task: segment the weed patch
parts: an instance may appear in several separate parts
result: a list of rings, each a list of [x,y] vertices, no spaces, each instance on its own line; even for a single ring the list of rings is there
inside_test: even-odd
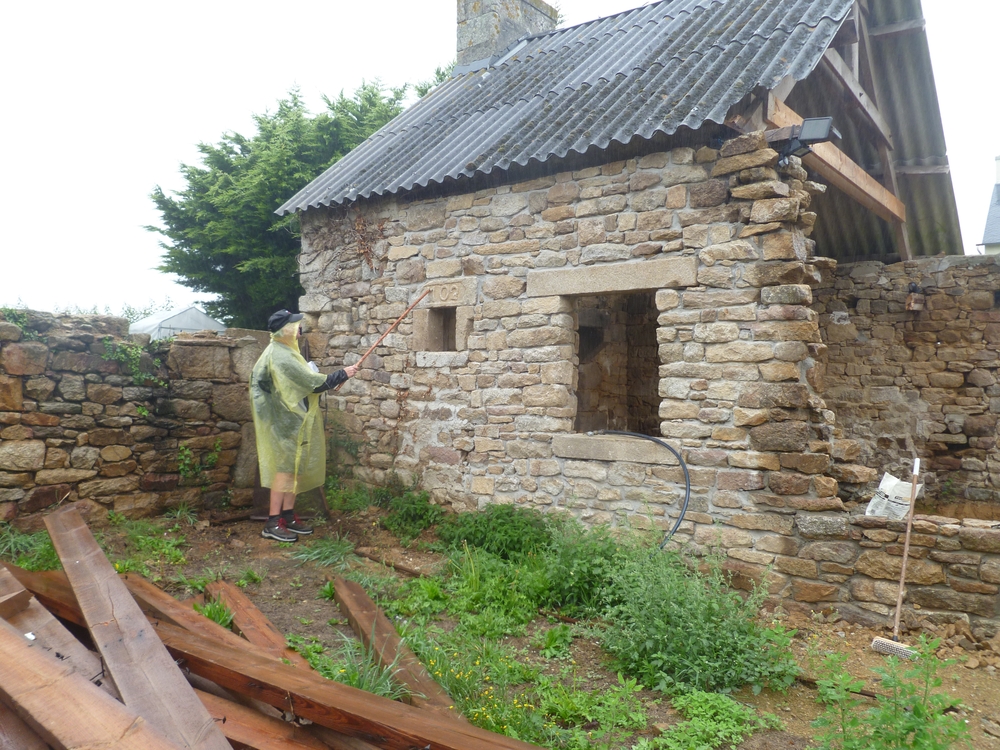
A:
[[[672,705],[686,720],[672,726],[660,737],[650,740],[641,740],[633,750],[688,750],[706,748],[725,748],[732,750],[755,731],[763,729],[780,728],[780,721],[772,714],[758,716],[754,710],[737,702],[727,695],[694,691],[673,697]]]
[[[31,571],[41,571],[61,569],[61,564],[47,532],[43,531],[31,534],[22,533],[8,524],[0,524],[0,559],[5,559],[24,569]]]
[[[211,600],[202,604],[194,603],[194,609],[201,614],[225,628],[230,628],[234,614],[224,603],[218,600]]]
[[[288,645],[300,653],[309,662],[312,667],[324,677],[392,700],[399,700],[407,695],[407,691],[394,678],[398,668],[395,662],[385,667],[381,665],[375,652],[356,640],[344,637],[340,646],[333,650],[326,650],[317,639],[293,635],[287,637]]]
[[[521,558],[538,552],[547,547],[550,541],[550,529],[545,517],[536,511],[511,505],[490,505],[486,510],[478,513],[465,513],[448,516],[438,529],[438,535],[445,544],[457,548],[464,542],[470,546],[482,549],[505,560]]]
[[[823,660],[818,684],[819,699],[825,706],[824,713],[813,724],[821,731],[817,738],[823,750],[893,750],[904,747],[931,750],[948,748],[959,742],[969,743],[968,727],[959,717],[945,712],[959,703],[945,693],[935,692],[942,682],[938,672],[943,663],[934,656],[941,639],[930,640],[921,635],[916,646],[919,655],[915,661],[902,663],[895,657],[887,657],[885,667],[873,668],[887,694],[878,698],[875,706],[862,710],[860,701],[854,695],[863,685],[863,681],[853,679],[844,669],[846,654],[829,654]]]
[[[383,522],[384,527],[397,536],[403,544],[407,544],[428,528],[438,523],[444,515],[444,511],[440,507],[430,504],[428,494],[424,492],[417,493],[407,492],[401,496],[393,499],[389,502],[390,512]]]
[[[310,562],[323,567],[337,567],[343,570],[347,565],[349,556],[353,553],[354,545],[348,540],[335,535],[329,537],[319,538],[307,544],[301,545],[291,554],[292,558],[303,562]]]

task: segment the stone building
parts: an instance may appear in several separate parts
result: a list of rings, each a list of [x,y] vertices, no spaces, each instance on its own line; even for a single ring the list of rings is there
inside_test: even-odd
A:
[[[861,420],[891,414],[848,410],[854,390],[903,403],[936,398],[942,419],[924,418],[925,435],[952,435],[945,414],[958,410],[975,425],[966,369],[947,400],[933,389],[952,359],[914,368],[913,341],[949,327],[949,321],[907,310],[906,272],[919,274],[923,257],[962,252],[919,2],[903,5],[846,0],[665,1],[571,28],[552,30],[555,12],[539,0],[459,2],[459,64],[453,76],[290,199],[279,212],[300,212],[303,240],[300,266],[311,348],[326,368],[352,362],[420,293],[432,292],[333,400],[337,417],[362,445],[358,476],[380,482],[389,470],[418,479],[437,501],[465,510],[503,501],[568,512],[585,521],[669,529],[680,514],[684,474],[667,450],[652,442],[609,432],[629,432],[666,439],[681,452],[691,475],[692,498],[678,537],[696,545],[722,545],[734,573],[757,580],[770,565],[772,592],[807,607],[837,606],[861,618],[885,616],[900,561],[899,524],[862,516],[865,489],[882,473],[948,442],[908,439],[901,421],[889,437]],[[910,601],[996,626],[1000,532],[989,520],[921,517]],[[830,116],[839,132],[806,150],[796,140],[803,117]],[[961,298],[954,317],[977,331],[987,324],[971,300]],[[861,281],[845,269],[861,261],[891,269]],[[989,485],[993,444],[986,437],[977,480]],[[953,295],[947,284],[929,289],[929,307]],[[835,381],[835,406],[824,394]]]

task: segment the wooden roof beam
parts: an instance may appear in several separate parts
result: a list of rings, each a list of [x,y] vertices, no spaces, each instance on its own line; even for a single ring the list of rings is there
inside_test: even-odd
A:
[[[840,55],[834,49],[828,49],[824,54],[823,63],[839,82],[848,98],[869,126],[875,130],[890,149],[893,147],[891,129],[879,110],[876,104],[863,87],[854,73]]]
[[[924,18],[920,18],[872,28],[868,29],[868,36],[873,39],[880,41],[887,38],[898,35],[922,31],[926,28],[926,22]]]
[[[889,222],[906,222],[906,212],[904,204],[832,143],[826,142],[812,144],[812,152],[803,157],[803,164],[856,201]],[[773,95],[769,98],[767,120],[770,126],[778,128],[801,124],[804,119]]]

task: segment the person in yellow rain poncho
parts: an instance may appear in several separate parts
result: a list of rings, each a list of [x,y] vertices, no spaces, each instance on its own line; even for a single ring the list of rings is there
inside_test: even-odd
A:
[[[323,424],[318,404],[319,393],[336,387],[357,373],[357,367],[350,366],[327,375],[321,373],[301,356],[298,343],[301,333],[299,322],[304,315],[281,310],[269,317],[268,328],[271,332],[271,341],[254,366],[250,380],[250,394],[260,472],[261,486],[270,488],[269,517],[262,532],[263,537],[286,542],[296,541],[299,535],[312,534],[312,529],[301,522],[294,512],[296,495],[323,485],[325,478],[326,447]]]

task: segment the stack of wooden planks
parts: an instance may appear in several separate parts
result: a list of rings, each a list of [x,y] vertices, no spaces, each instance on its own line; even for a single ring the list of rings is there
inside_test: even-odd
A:
[[[222,627],[135,574],[117,575],[76,510],[70,507],[49,515],[45,521],[64,570],[40,573],[0,564],[0,750],[82,750],[92,748],[134,750],[215,750],[249,748],[256,750],[417,750],[526,750],[534,746],[471,726],[455,712],[446,693],[433,681],[360,586],[336,578],[337,601],[357,632],[379,655],[384,664],[397,664],[397,679],[411,691],[409,704],[389,700],[322,678],[299,654],[287,648],[284,637],[237,587],[218,581],[205,594],[225,602],[234,615],[232,630]]]

